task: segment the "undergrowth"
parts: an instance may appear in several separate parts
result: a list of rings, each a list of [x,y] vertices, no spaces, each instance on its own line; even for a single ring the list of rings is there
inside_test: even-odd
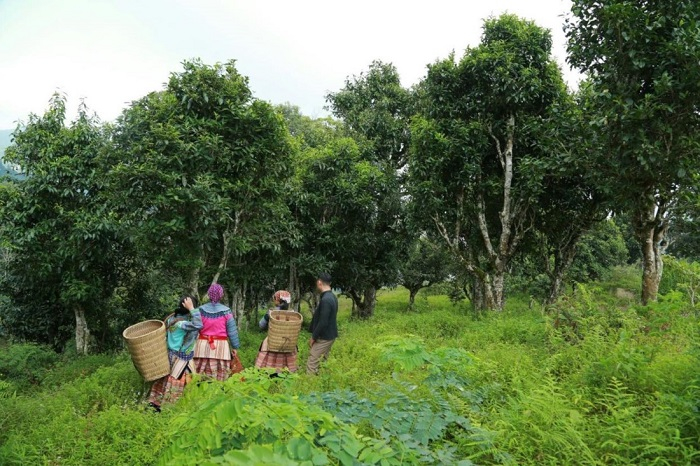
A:
[[[318,378],[300,374],[274,378],[252,368],[222,384],[202,382],[190,385],[181,401],[157,414],[148,409],[143,400],[147,390],[125,354],[88,356],[57,355],[42,346],[13,344],[5,347],[0,369],[0,464],[104,465],[173,464],[464,464],[587,464],[642,464],[679,465],[700,463],[700,357],[697,317],[687,289],[667,292],[659,302],[645,308],[629,297],[616,297],[615,289],[629,289],[635,270],[616,269],[604,284],[580,285],[554,305],[543,307],[527,298],[511,297],[504,312],[474,316],[466,305],[453,305],[448,297],[431,291],[417,298],[414,312],[408,312],[406,290],[381,290],[376,315],[368,321],[351,321],[348,301],[341,300],[340,337]],[[242,330],[242,362],[251,366],[264,333]],[[299,341],[301,367],[308,353],[306,332]]]

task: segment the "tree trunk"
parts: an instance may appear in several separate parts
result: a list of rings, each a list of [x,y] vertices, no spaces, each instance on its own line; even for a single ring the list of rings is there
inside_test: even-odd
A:
[[[472,308],[476,311],[480,311],[484,309],[484,285],[482,280],[479,277],[475,276],[472,278],[472,282],[469,287],[471,292],[470,291],[469,297]]]
[[[188,284],[189,292],[199,300],[201,301],[201,297],[199,294],[199,285],[200,267],[198,266],[192,270],[190,277],[189,283]]]
[[[490,309],[497,311],[501,311],[504,309],[505,301],[505,271],[500,271],[493,275],[491,288],[492,290],[492,297],[493,307]]]
[[[289,286],[288,291],[291,293],[292,299],[290,306],[291,310],[298,312],[300,312],[300,306],[302,298],[301,294],[298,274],[296,266],[294,263],[290,263],[289,274]]]
[[[564,270],[560,271],[555,269],[555,272],[551,280],[550,288],[549,293],[547,300],[546,299],[547,304],[552,304],[556,302],[561,293],[563,282],[564,274]]]
[[[84,309],[80,306],[76,306],[74,310],[76,321],[75,337],[76,341],[76,347],[78,355],[86,355],[89,351],[89,339],[90,335]]]
[[[557,300],[561,293],[565,274],[570,267],[575,257],[578,238],[571,240],[567,245],[561,248],[555,255],[554,262],[554,270],[549,274],[551,281],[549,295],[547,299],[547,304],[552,304]]]
[[[247,284],[243,283],[244,284],[236,286],[234,290],[231,294],[231,308],[237,320],[243,315],[244,315],[245,307],[246,290]]]
[[[309,306],[311,314],[313,315],[318,305],[318,301],[319,297],[315,292],[306,292],[302,297],[302,298]]]
[[[644,305],[657,300],[660,281],[662,277],[663,268],[663,264],[656,227],[650,227],[646,233],[644,241],[641,245],[642,246],[643,262],[642,293],[642,302]]]
[[[365,319],[373,316],[374,311],[376,304],[376,298],[377,288],[371,286],[364,289],[361,297],[355,290],[350,290],[350,294],[354,304],[353,312],[352,316],[355,318]]]
[[[414,310],[415,298],[420,289],[418,286],[418,288],[414,287],[410,287],[412,288],[409,288],[409,310]]]
[[[495,275],[488,274],[483,277],[475,277],[473,282],[472,291],[472,306],[474,310],[479,312],[486,311],[502,311],[504,306],[505,299],[504,284],[504,273],[502,272]]]
[[[642,286],[642,302],[645,306],[650,302],[656,301],[658,297],[658,291],[663,271],[663,264],[661,244],[664,240],[668,225],[666,217],[667,212],[664,205],[658,205],[652,201],[647,208],[646,211],[637,216],[637,224],[635,227],[636,232],[642,251],[642,263],[643,267]]]

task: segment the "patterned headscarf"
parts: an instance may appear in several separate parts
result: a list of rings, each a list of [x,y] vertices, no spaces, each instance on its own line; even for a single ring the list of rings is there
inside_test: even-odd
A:
[[[210,285],[208,292],[209,299],[212,303],[216,303],[220,302],[224,294],[224,290],[222,286],[217,283]]]
[[[273,296],[273,300],[276,301],[283,301],[287,303],[291,303],[291,295],[289,291],[283,290],[278,290]]]

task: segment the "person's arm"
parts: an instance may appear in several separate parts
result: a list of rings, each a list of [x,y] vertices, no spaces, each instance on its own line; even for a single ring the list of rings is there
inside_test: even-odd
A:
[[[329,303],[325,300],[322,299],[316,311],[314,316],[315,326],[312,332],[312,343],[318,340],[321,333],[328,327],[330,318],[331,310]]]
[[[183,321],[179,322],[179,328],[186,331],[198,331],[202,329],[203,325],[201,317],[199,310],[191,310],[191,320],[187,321]]]
[[[226,329],[229,340],[231,347],[235,350],[239,348],[240,344],[238,333],[236,320],[231,316],[226,323]]]
[[[191,317],[191,321],[182,321],[177,324],[179,328],[186,331],[201,330],[203,326],[201,315],[199,311],[194,309],[194,306],[191,298],[187,297],[183,302],[184,307],[190,311]]]
[[[269,314],[267,314],[261,318],[259,322],[259,326],[260,330],[265,330],[268,328],[269,322]]]

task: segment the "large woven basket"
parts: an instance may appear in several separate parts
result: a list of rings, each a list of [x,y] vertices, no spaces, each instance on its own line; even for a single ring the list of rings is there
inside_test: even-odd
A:
[[[134,365],[138,371],[147,382],[153,381],[170,374],[170,367],[167,349],[165,324],[161,321],[157,320],[148,320],[131,326],[123,331],[123,336]]]
[[[271,310],[270,315],[268,337],[268,350],[272,352],[290,353],[295,351],[303,321],[303,316],[299,313],[292,311],[285,311]]]

